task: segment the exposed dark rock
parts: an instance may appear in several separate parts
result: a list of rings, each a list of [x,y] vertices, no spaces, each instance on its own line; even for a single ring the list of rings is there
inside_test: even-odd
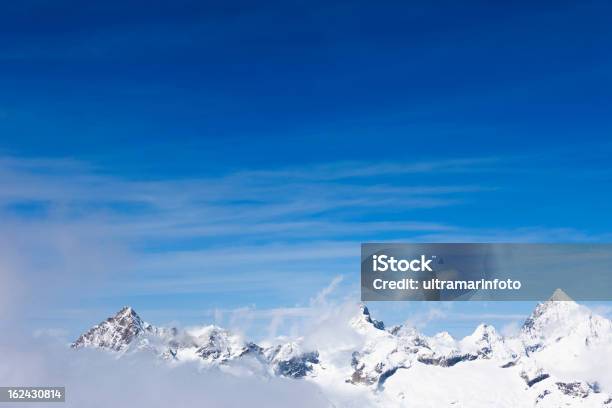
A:
[[[585,398],[591,393],[592,389],[586,384],[579,382],[572,382],[568,383],[564,382],[557,382],[556,385],[559,390],[564,394],[574,397]]]
[[[522,374],[521,372],[521,378],[523,378],[528,386],[529,387],[531,387],[536,384],[550,377],[550,375],[546,373],[542,373],[535,376],[535,377],[531,378],[523,372]]]
[[[551,394],[551,391],[547,390],[543,390],[545,391],[537,396],[539,397],[536,398],[535,404],[537,404],[541,402],[547,395]]]
[[[118,351],[125,349],[137,336],[146,331],[152,331],[153,327],[144,323],[135,311],[130,307],[125,306],[116,315],[107,319],[89,330],[78,338],[75,342],[71,344],[71,348],[77,348],[89,346],[93,346]]]
[[[380,330],[384,330],[385,329],[384,322],[378,320],[372,319],[369,311],[367,307],[368,306],[362,305],[362,312],[366,321],[371,324],[376,328]]]
[[[470,354],[465,354],[463,355],[459,355],[447,357],[446,356],[430,357],[419,357],[418,361],[424,364],[445,367],[450,367],[455,365],[460,362],[468,361],[472,361],[478,358],[478,356]]]
[[[276,364],[275,371],[277,375],[294,378],[300,378],[305,376],[312,371],[312,364],[319,364],[319,355],[317,351],[313,352],[305,353],[299,356],[293,357],[287,360],[281,361]]]

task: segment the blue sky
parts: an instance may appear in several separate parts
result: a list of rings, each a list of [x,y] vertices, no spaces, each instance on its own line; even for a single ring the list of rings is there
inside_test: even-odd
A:
[[[262,330],[272,316],[290,325],[332,281],[336,299],[356,297],[360,241],[482,241],[539,242],[610,241],[612,76],[610,4],[605,2],[515,2],[504,6],[483,2],[388,2],[337,2],[227,3],[53,2],[27,1],[3,5],[0,19],[0,201],[5,307],[23,308],[33,326],[63,327],[73,334],[125,304],[131,304],[153,323],[176,320],[183,325],[210,321]],[[503,326],[514,322],[534,305],[514,304],[371,304],[382,319],[397,323],[411,315],[429,330],[448,329],[462,335],[482,319]]]

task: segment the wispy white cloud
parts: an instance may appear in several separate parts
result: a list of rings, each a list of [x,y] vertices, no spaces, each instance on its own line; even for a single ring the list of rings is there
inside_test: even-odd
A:
[[[522,321],[517,319],[518,320],[512,320],[501,327],[500,332],[503,336],[508,336],[508,337],[517,335],[519,332],[521,327]]]
[[[0,289],[0,311],[20,308],[23,313],[98,307],[100,302],[119,302],[125,296],[201,295],[217,305],[220,316],[231,316],[223,308],[222,296],[232,295],[234,301],[250,293],[265,294],[268,305],[242,313],[250,319],[267,314],[278,322],[303,312],[298,305],[295,309],[274,308],[292,299],[305,305],[315,290],[327,284],[332,276],[356,274],[360,241],[390,237],[398,241],[453,241],[536,240],[552,236],[589,239],[575,230],[526,228],[509,231],[466,228],[436,219],[424,220],[417,210],[459,205],[479,195],[494,192],[498,186],[480,184],[473,173],[486,172],[503,162],[500,158],[465,158],[413,163],[383,162],[342,162],[278,169],[244,170],[203,178],[144,180],[118,176],[105,169],[70,159],[49,159],[9,157],[0,157],[0,229],[2,233],[0,270],[7,285]],[[454,183],[440,182],[445,174],[454,174]],[[350,279],[335,283],[346,291]]]
[[[425,328],[431,323],[435,321],[447,319],[453,304],[447,303],[443,304],[429,306],[426,310],[420,311],[415,312],[410,314],[409,318],[405,320],[403,324],[410,327],[415,327],[421,329]]]
[[[83,350],[76,353],[60,342],[51,341],[48,336],[35,338],[24,336],[15,337],[13,331],[0,338],[0,352],[3,356],[3,363],[0,367],[0,384],[18,384],[22,386],[38,386],[42,384],[65,385],[67,397],[62,406],[78,408],[87,406],[106,407],[126,407],[143,406],[160,408],[173,406],[188,407],[215,406],[233,407],[256,406],[284,407],[288,406],[305,407],[323,407],[330,405],[315,385],[308,382],[274,378],[260,378],[253,376],[241,376],[225,374],[221,370],[205,371],[199,370],[197,364],[186,364],[175,366],[161,364],[149,355],[129,355],[119,359],[106,353],[90,350]]]
[[[491,186],[419,183],[404,181],[382,184],[372,176],[396,176],[437,172],[473,171],[496,160],[492,159],[457,159],[407,164],[399,163],[336,163],[280,169],[241,171],[196,179],[137,180],[119,176],[90,164],[70,159],[25,158],[0,156],[0,210],[3,251],[16,255],[4,260],[3,275],[6,283],[12,277],[11,292],[17,292],[19,275],[28,297],[3,296],[14,304],[23,298],[22,306],[49,301],[54,297],[65,302],[68,293],[78,302],[100,295],[103,287],[106,295],[116,295],[123,290],[133,294],[188,293],[211,293],[210,287],[234,287],[234,291],[260,290],[265,286],[277,290],[275,279],[296,275],[290,264],[302,263],[301,271],[311,270],[307,277],[317,286],[335,268],[348,266],[331,265],[329,270],[312,270],[319,263],[352,258],[357,254],[360,238],[382,233],[411,234],[452,231],[457,227],[407,216],[396,221],[372,220],[367,215],[382,208],[405,211],[458,204],[467,195],[486,192]],[[272,260],[277,263],[278,268],[268,267]],[[222,271],[216,275],[205,271]]]
[[[499,163],[501,159],[494,157],[487,157],[483,158],[471,158],[451,159],[432,161],[417,161],[405,163],[391,162],[368,163],[364,162],[339,162],[328,164],[316,165],[303,168],[284,169],[280,171],[262,171],[242,173],[238,175],[248,174],[263,177],[275,177],[285,179],[301,179],[322,181],[323,180],[335,180],[355,178],[375,177],[389,175],[396,175],[438,172],[466,172],[483,170],[494,164]]]

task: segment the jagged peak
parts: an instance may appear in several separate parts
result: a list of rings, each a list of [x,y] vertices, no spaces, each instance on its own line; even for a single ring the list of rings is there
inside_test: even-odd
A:
[[[130,306],[129,305],[121,308],[117,314],[130,314],[135,313],[134,309]]]
[[[136,318],[140,319],[140,317],[136,312],[131,306],[124,306],[116,313],[114,317],[117,318],[129,317]]]
[[[562,289],[558,288],[553,293],[549,299],[545,301],[538,304],[532,314],[530,318],[535,318],[551,310],[572,310],[578,307],[578,303],[577,303],[565,292]]]
[[[502,337],[497,331],[494,326],[484,323],[480,323],[473,332],[468,338],[471,338],[475,340],[479,340],[492,341],[497,339],[501,339]]]
[[[592,313],[585,307],[580,305],[572,299],[561,289],[556,289],[552,295],[547,301],[539,303],[531,314],[524,323],[521,330],[523,334],[532,339],[547,337],[552,337],[556,338],[566,335],[573,329],[570,321],[580,320],[588,317]]]
[[[368,308],[365,304],[361,303],[359,305],[359,309],[361,314],[367,316],[368,318],[371,316]]]
[[[375,327],[376,329],[383,330],[385,329],[384,322],[378,320],[372,319],[369,310],[365,304],[361,303],[359,306],[360,312],[358,316],[361,319]]]
[[[551,301],[557,302],[555,301],[574,301],[566,292],[559,288],[557,288],[553,293],[551,297],[547,300],[550,302]]]
[[[115,315],[96,325],[80,336],[71,346],[75,348],[89,346],[93,346],[117,350],[124,350],[131,341],[142,332],[153,330],[151,326],[143,322],[139,315],[129,306],[123,306]]]
[[[114,316],[107,320],[113,320],[125,322],[128,325],[133,325],[138,326],[145,329],[147,325],[136,312],[131,306],[125,306],[119,310]]]

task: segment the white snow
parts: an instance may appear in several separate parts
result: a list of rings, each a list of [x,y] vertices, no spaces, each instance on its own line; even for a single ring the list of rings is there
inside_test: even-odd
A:
[[[333,327],[343,338],[322,334],[322,325],[314,338],[283,339],[262,347],[245,341],[242,337],[216,326],[206,326],[184,330],[158,328],[143,322],[131,308],[124,308],[117,315],[94,327],[75,342],[73,348],[90,347],[112,350],[121,354],[146,350],[174,364],[197,362],[203,370],[214,367],[238,376],[286,376],[304,379],[320,387],[331,406],[344,407],[383,406],[434,407],[612,407],[612,325],[611,321],[574,302],[562,290],[557,290],[549,300],[537,306],[516,336],[504,337],[493,326],[483,323],[464,339],[455,339],[446,331],[427,337],[412,327],[398,326],[386,330],[383,323],[372,318],[364,305],[357,306],[354,316]]]

